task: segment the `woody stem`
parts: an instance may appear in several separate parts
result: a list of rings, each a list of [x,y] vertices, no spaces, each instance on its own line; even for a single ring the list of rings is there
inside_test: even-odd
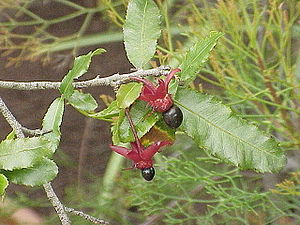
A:
[[[135,128],[134,124],[130,115],[129,110],[127,107],[125,110],[126,115],[130,125],[132,131],[137,145],[138,149],[141,149],[141,143],[139,138],[138,137],[137,132]]]

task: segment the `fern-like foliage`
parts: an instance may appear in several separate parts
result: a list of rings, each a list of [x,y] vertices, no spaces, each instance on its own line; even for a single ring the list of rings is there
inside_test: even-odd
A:
[[[257,187],[249,185],[248,187],[244,186],[245,183],[251,183],[260,178],[259,174],[252,178],[248,177],[246,182],[244,177],[240,174],[238,170],[223,164],[220,164],[220,160],[206,156],[205,154],[199,154],[199,150],[197,146],[189,137],[179,135],[176,144],[170,148],[170,153],[179,150],[183,153],[178,157],[172,157],[164,158],[163,163],[159,163],[159,171],[158,169],[156,180],[150,184],[146,184],[139,178],[135,179],[131,178],[126,180],[125,185],[130,188],[130,195],[128,196],[131,205],[137,206],[144,213],[149,216],[148,219],[156,218],[155,222],[159,222],[163,221],[167,224],[248,224],[249,218],[253,216],[259,217],[263,215],[263,219],[264,223],[271,221],[278,216],[283,214],[283,212],[275,216],[268,213],[268,208],[271,207],[273,212],[279,210],[275,207],[268,205],[270,201],[270,192],[261,192],[259,184]],[[195,158],[195,153],[199,156]],[[123,177],[127,174],[123,172]]]
[[[275,185],[278,188],[270,190],[274,193],[283,195],[300,196],[300,173],[299,171],[297,172],[292,172],[290,178],[286,179],[280,183]]]

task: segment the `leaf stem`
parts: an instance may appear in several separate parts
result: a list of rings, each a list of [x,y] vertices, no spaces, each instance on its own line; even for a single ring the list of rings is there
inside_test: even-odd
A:
[[[134,126],[134,124],[130,115],[129,110],[127,107],[125,110],[126,116],[128,120],[133,134],[135,139],[135,141],[137,145],[138,149],[141,149],[142,146],[141,145],[140,139],[138,137],[137,132]]]
[[[64,207],[65,211],[72,214],[82,217],[87,220],[93,222],[95,224],[109,224],[109,223],[103,220],[89,215],[84,213],[84,212],[76,210],[72,208]]]
[[[63,205],[62,204],[55,193],[52,187],[50,182],[43,185],[44,189],[49,200],[53,206],[57,213],[60,219],[62,225],[70,225],[71,223],[71,222],[67,215]]]

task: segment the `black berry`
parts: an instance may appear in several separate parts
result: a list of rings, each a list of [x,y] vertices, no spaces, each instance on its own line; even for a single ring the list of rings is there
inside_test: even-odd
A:
[[[174,128],[178,128],[181,124],[183,120],[183,116],[182,112],[179,107],[178,107],[174,105],[167,111],[163,112],[163,117],[165,122],[169,127]]]
[[[142,176],[143,176],[145,180],[150,181],[154,178],[155,173],[155,169],[152,167],[150,168],[145,168],[141,170]]]

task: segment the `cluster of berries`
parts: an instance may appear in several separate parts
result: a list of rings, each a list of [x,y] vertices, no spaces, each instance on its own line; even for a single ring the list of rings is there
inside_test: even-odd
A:
[[[145,101],[152,107],[154,111],[162,113],[164,120],[168,126],[175,129],[179,127],[183,119],[183,115],[181,111],[178,107],[174,105],[171,94],[168,93],[168,89],[170,81],[174,77],[175,73],[180,72],[180,69],[175,69],[170,72],[167,76],[165,80],[158,79],[158,85],[153,84],[152,82],[146,79],[135,77],[131,78],[134,80],[143,83],[143,87],[139,99]],[[115,152],[133,161],[133,167],[141,170],[142,175],[144,179],[148,181],[152,180],[155,174],[155,171],[153,167],[153,156],[158,152],[161,147],[168,145],[173,143],[166,141],[158,141],[146,148],[142,145],[140,140],[137,135],[134,125],[129,114],[129,110],[126,110],[126,114],[130,124],[133,133],[136,141],[130,143],[131,145],[131,150],[121,146],[110,145],[110,148]]]

